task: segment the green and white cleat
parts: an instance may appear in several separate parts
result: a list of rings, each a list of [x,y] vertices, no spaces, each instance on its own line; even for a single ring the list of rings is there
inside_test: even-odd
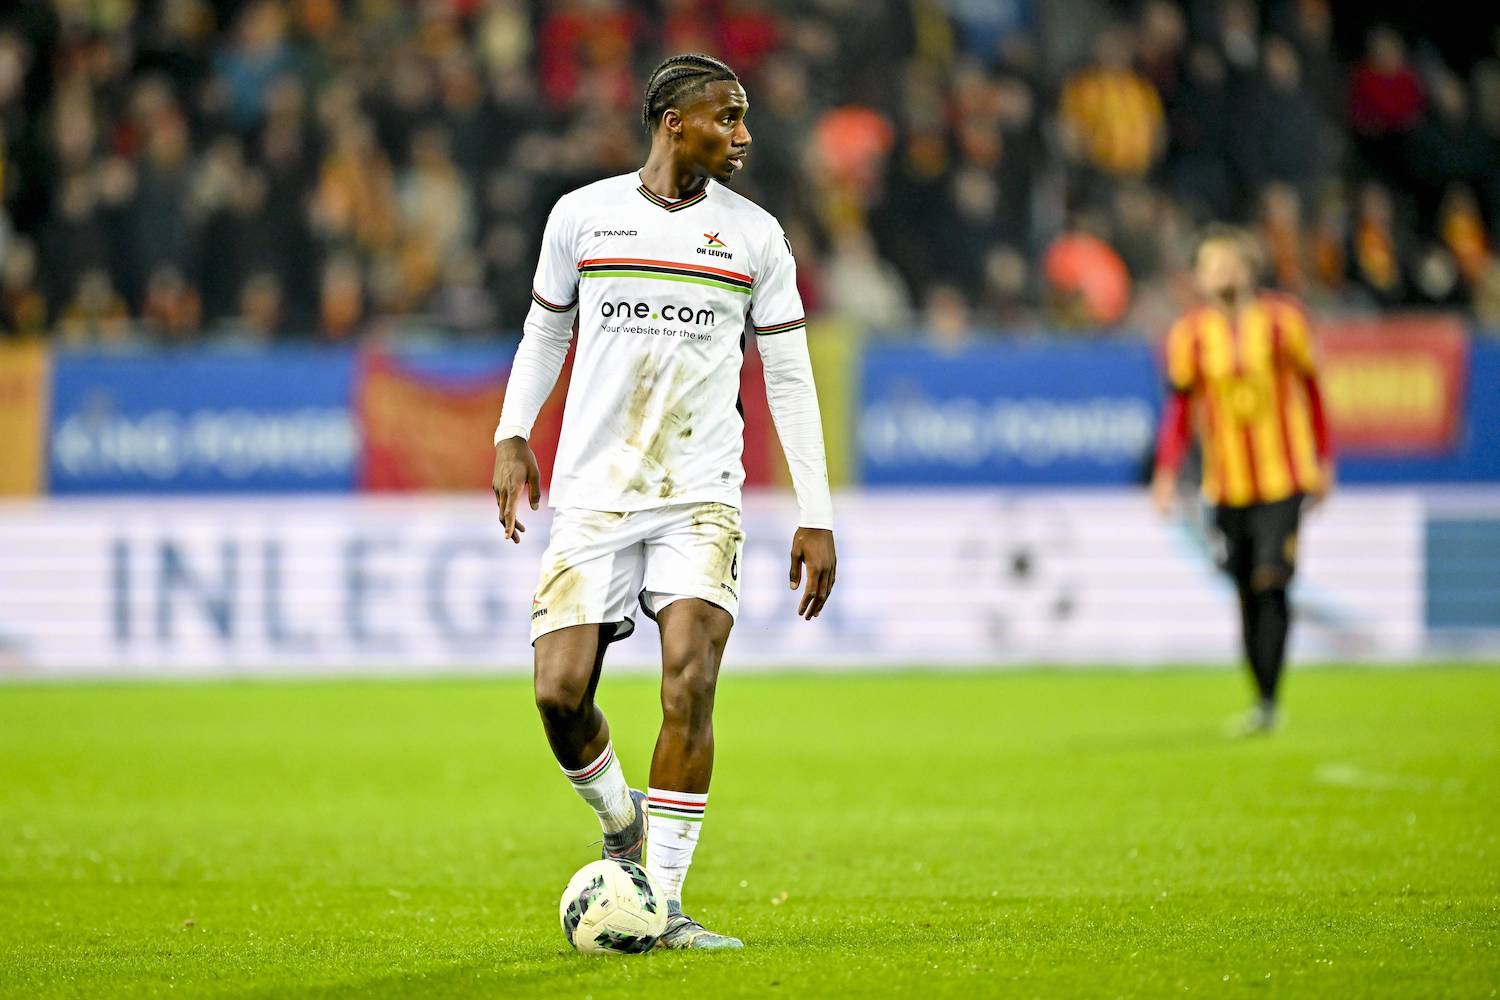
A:
[[[743,948],[743,943],[740,939],[710,931],[698,922],[683,913],[679,901],[668,901],[668,923],[657,944],[658,948],[673,949],[735,950]]]
[[[644,807],[647,795],[640,791],[631,788],[630,796],[635,809],[635,819],[630,825],[618,832],[604,835],[601,857],[605,859],[622,859],[631,861],[640,866],[644,866],[644,852],[647,834],[647,819]]]

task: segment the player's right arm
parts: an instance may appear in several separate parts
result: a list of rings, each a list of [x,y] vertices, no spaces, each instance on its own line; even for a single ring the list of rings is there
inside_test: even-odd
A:
[[[560,201],[548,218],[532,290],[532,302],[507,383],[500,419],[494,436],[495,456],[492,484],[506,538],[518,543],[525,528],[515,515],[524,491],[534,511],[540,503],[540,480],[537,462],[528,440],[540,408],[551,393],[564,362],[576,319],[578,286],[575,224]]]
[[[1317,361],[1313,347],[1308,317],[1302,307],[1293,298],[1277,296],[1270,301],[1270,308],[1276,310],[1276,322],[1281,334],[1281,363],[1289,366],[1294,374],[1302,380],[1318,468],[1318,477],[1308,490],[1311,506],[1325,500],[1336,479],[1334,454],[1319,382]]]
[[[832,514],[821,420],[806,336],[803,306],[796,287],[794,261],[789,243],[778,227],[772,231],[751,299],[751,317],[763,366],[768,404],[788,465],[800,509],[799,524],[791,545],[789,583],[794,592],[807,579],[796,613],[806,621],[817,617],[829,599],[836,580],[836,550],[832,528]]]
[[[1154,471],[1151,484],[1152,505],[1163,515],[1169,514],[1175,495],[1177,475],[1190,442],[1191,432],[1190,410],[1191,394],[1198,378],[1196,368],[1197,354],[1194,343],[1195,329],[1191,315],[1180,318],[1172,328],[1166,341],[1167,397],[1158,433]]]

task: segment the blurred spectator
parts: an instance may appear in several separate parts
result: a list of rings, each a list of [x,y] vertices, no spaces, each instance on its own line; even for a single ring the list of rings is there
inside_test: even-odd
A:
[[[1014,246],[996,245],[986,255],[984,261],[983,280],[977,300],[977,308],[989,323],[1000,329],[1020,325],[1028,321],[1025,309],[1031,280],[1031,269],[1024,254]]]
[[[962,291],[951,285],[940,283],[927,289],[922,321],[922,327],[932,344],[942,349],[957,351],[969,342],[973,335],[967,298]]]
[[[1206,219],[1231,217],[1238,199],[1230,152],[1234,126],[1228,84],[1228,73],[1223,60],[1211,46],[1197,45],[1190,51],[1181,85],[1176,93],[1171,111],[1171,137],[1167,179],[1173,193]]]
[[[284,330],[284,303],[281,283],[273,271],[263,270],[252,273],[238,293],[237,312],[217,327],[222,342],[251,346],[268,344]]]
[[[1484,328],[1491,329],[1500,328],[1500,262],[1492,258],[1475,291],[1474,298],[1474,312],[1477,320]]]
[[[489,72],[500,74],[511,73],[525,70],[531,54],[532,40],[532,27],[527,4],[522,0],[484,0],[477,27],[475,53]]]
[[[1168,250],[1162,245],[1162,214],[1160,200],[1152,188],[1144,184],[1137,183],[1121,186],[1116,192],[1112,205],[1113,214],[1107,229],[1113,233],[1112,242],[1134,283],[1155,281],[1162,275]]]
[[[1047,284],[1051,320],[1066,328],[1114,326],[1124,315],[1130,301],[1130,278],[1124,263],[1116,252],[1102,239],[1083,230],[1063,233],[1048,247],[1043,260],[1043,270]]]
[[[350,255],[339,255],[328,261],[322,273],[319,312],[319,330],[323,339],[330,341],[345,340],[354,335],[365,314],[365,294],[364,281],[358,262]]]
[[[1379,137],[1407,132],[1414,127],[1426,104],[1421,80],[1408,63],[1405,41],[1392,27],[1382,25],[1373,29],[1369,35],[1366,59],[1355,69],[1351,82],[1350,103],[1350,119],[1356,134],[1362,137]]]
[[[934,125],[908,129],[895,153],[882,192],[882,199],[872,214],[872,225],[878,241],[913,288],[925,288],[935,281],[945,256],[942,249],[949,219],[948,196],[951,155],[946,135]]]
[[[1398,169],[1401,138],[1415,128],[1425,107],[1426,99],[1421,81],[1408,62],[1405,42],[1394,29],[1383,25],[1372,29],[1368,37],[1366,58],[1354,71],[1350,83],[1349,117],[1366,169],[1389,174]]]
[[[1291,13],[1284,30],[1285,36],[1296,46],[1302,69],[1301,75],[1305,91],[1316,101],[1324,117],[1333,120],[1343,120],[1347,97],[1341,62],[1334,47],[1333,20],[1329,0],[1295,0],[1289,5]]]
[[[1165,146],[1165,120],[1160,98],[1151,82],[1131,67],[1131,49],[1124,28],[1113,27],[1101,33],[1095,45],[1093,65],[1074,74],[1064,85],[1061,101],[1062,140],[1069,155],[1107,178],[1135,178],[1146,174]]]
[[[1256,224],[1268,245],[1272,280],[1327,307],[1493,306],[1500,297],[1492,241],[1500,225],[1500,45],[1465,63],[1412,26],[1411,46],[1362,8],[1323,1],[1091,4],[1064,9],[1033,3],[716,0],[360,0],[169,0],[94,2],[0,4],[0,217],[15,228],[0,248],[6,330],[49,330],[81,340],[189,339],[197,326],[251,343],[298,335],[338,339],[439,328],[472,336],[517,329],[525,318],[539,235],[552,202],[567,189],[639,166],[647,144],[638,120],[643,71],[672,50],[705,50],[727,59],[746,81],[755,146],[737,188],[780,218],[796,249],[805,304],[880,325],[911,323],[914,296],[928,319],[966,332],[1045,319],[1142,323],[1175,310],[1186,232],[1213,217]],[[1101,265],[1055,282],[1043,250],[1078,237]],[[1352,72],[1342,41],[1367,39]],[[1096,32],[1097,18],[1129,11]]]
[[[894,132],[888,120],[879,111],[863,106],[845,106],[832,109],[821,116],[814,125],[813,141],[820,178],[831,197],[846,199],[855,207],[862,207],[882,176],[886,158],[894,142]]]
[[[835,238],[824,276],[824,288],[827,304],[833,311],[867,327],[890,330],[901,330],[909,327],[911,318],[909,297],[900,276],[889,263],[880,259],[870,235],[862,229],[849,228],[839,233]]]
[[[777,51],[781,43],[781,21],[769,8],[767,0],[725,0],[719,14],[717,44],[711,47],[743,77],[754,79],[759,75],[767,58]]]
[[[1500,169],[1496,169],[1495,164],[1500,161],[1500,61],[1485,61],[1475,69],[1473,82],[1474,104],[1474,116],[1484,134],[1484,140],[1489,151],[1487,160],[1489,166],[1484,175],[1476,181],[1476,189],[1480,196],[1491,229],[1500,228]]]
[[[124,273],[126,297],[134,302],[142,295],[147,275],[164,263],[182,271],[191,266],[193,242],[185,209],[188,203],[193,164],[186,117],[166,92],[148,99],[141,115],[144,120],[143,153],[134,195],[129,205],[129,270]]]
[[[215,61],[216,73],[228,89],[231,116],[236,127],[247,131],[259,123],[264,107],[264,94],[271,81],[290,68],[292,56],[286,42],[286,17],[282,5],[272,0],[252,0],[241,8],[231,40],[221,51]]]
[[[483,264],[478,254],[471,251],[463,251],[452,257],[445,266],[445,279],[433,305],[433,315],[443,327],[462,333],[483,336],[490,334],[497,326],[497,311],[490,291],[485,287]]]
[[[1398,237],[1395,222],[1395,209],[1390,193],[1384,186],[1372,181],[1361,188],[1351,234],[1352,246],[1350,257],[1354,279],[1380,304],[1397,304],[1405,300],[1407,280],[1405,273],[1408,249]]]
[[[1454,259],[1464,280],[1472,286],[1480,284],[1488,271],[1492,260],[1491,248],[1476,199],[1471,189],[1462,185],[1454,185],[1448,190],[1439,213],[1438,230],[1443,244]]]
[[[324,161],[312,205],[313,229],[326,241],[341,245],[353,245],[370,252],[393,249],[398,231],[398,222],[393,172],[385,153],[376,143],[373,129],[368,120],[350,112],[338,122],[331,152]]]
[[[1303,88],[1300,60],[1295,48],[1284,39],[1272,35],[1263,45],[1262,73],[1253,82],[1240,123],[1236,127],[1242,179],[1247,192],[1260,192],[1273,181],[1293,187],[1303,200],[1312,198],[1322,173],[1321,150],[1322,115],[1312,94]]]
[[[1304,246],[1301,201],[1297,189],[1289,185],[1276,183],[1268,186],[1263,196],[1260,236],[1266,251],[1269,276],[1274,286],[1299,296],[1304,296],[1307,284],[1306,251]]]
[[[123,345],[131,338],[130,312],[124,299],[115,290],[109,274],[104,268],[87,269],[78,280],[76,293],[63,311],[58,324],[58,332],[63,342],[70,346],[109,345]]]
[[[1140,70],[1165,102],[1169,103],[1180,84],[1184,66],[1187,37],[1187,23],[1182,8],[1170,0],[1149,0],[1142,8],[1137,46]]]
[[[181,272],[172,264],[158,265],[148,279],[142,313],[142,325],[145,332],[162,342],[182,342],[192,339],[201,328],[202,318],[201,300],[197,292],[185,279]]]
[[[1337,296],[1346,287],[1348,272],[1348,251],[1350,224],[1348,207],[1342,189],[1335,188],[1326,192],[1318,203],[1309,238],[1311,274],[1319,290]]]
[[[751,154],[747,161],[750,176],[761,191],[780,191],[790,195],[800,187],[805,167],[807,138],[813,127],[815,109],[809,91],[808,67],[804,61],[786,53],[771,58],[754,94],[754,109],[751,121],[753,144]]]
[[[63,177],[59,190],[56,209],[43,228],[40,241],[41,275],[49,312],[59,315],[76,294],[80,279],[87,272],[102,272],[107,276],[111,257],[108,238],[97,212],[98,200],[94,176],[80,172]]]
[[[542,94],[554,111],[577,111],[581,102],[622,111],[640,105],[640,95],[633,64],[635,46],[644,29],[644,14],[619,0],[556,0],[537,31],[537,66]]]
[[[48,319],[47,301],[36,285],[37,269],[37,254],[34,243],[23,237],[7,239],[0,263],[0,331],[11,337],[34,337],[45,333]]]
[[[424,128],[413,137],[410,165],[398,184],[401,215],[401,255],[405,301],[414,304],[424,303],[436,287],[442,268],[472,245],[474,208],[472,195],[467,181],[451,160],[447,133],[439,128]]]
[[[1259,20],[1259,10],[1253,0],[1222,0],[1218,6],[1218,40],[1219,48],[1232,74],[1248,77],[1256,72],[1261,58],[1261,42]]]
[[[1028,44],[1026,40],[1033,28],[1032,4],[1028,2],[978,3],[950,0],[946,5],[949,15],[953,20],[960,47],[965,54],[991,66],[1014,62],[1015,46]]]
[[[1463,81],[1454,74],[1440,70],[1432,75],[1431,99],[1427,114],[1404,138],[1404,175],[1410,178],[1420,214],[1431,217],[1444,194],[1453,184],[1471,184],[1482,179],[1493,170],[1495,149],[1470,112],[1468,93]]]

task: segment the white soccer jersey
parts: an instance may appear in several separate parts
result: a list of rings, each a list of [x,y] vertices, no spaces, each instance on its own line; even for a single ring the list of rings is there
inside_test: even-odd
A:
[[[540,350],[559,364],[575,309],[578,341],[549,499],[551,506],[629,512],[689,502],[715,501],[740,506],[743,427],[738,398],[746,320],[760,336],[785,335],[798,343],[805,368],[804,316],[791,251],[777,221],[760,207],[712,181],[692,197],[673,202],[651,193],[634,173],[599,181],[561,197],[548,219],[533,287],[533,306],[522,348],[518,353],[496,438],[528,434],[537,409],[556,378],[531,377]],[[804,516],[807,526],[830,527],[825,466],[810,371],[779,393],[767,363],[767,382],[779,431],[793,409],[802,424],[810,404],[816,448],[786,446]]]

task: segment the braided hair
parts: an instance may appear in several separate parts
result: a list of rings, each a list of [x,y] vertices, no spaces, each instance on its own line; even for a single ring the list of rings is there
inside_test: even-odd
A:
[[[691,53],[670,57],[658,65],[649,76],[642,111],[643,125],[651,131],[668,108],[681,102],[694,91],[710,83],[722,81],[738,81],[738,77],[726,63],[707,55]]]

